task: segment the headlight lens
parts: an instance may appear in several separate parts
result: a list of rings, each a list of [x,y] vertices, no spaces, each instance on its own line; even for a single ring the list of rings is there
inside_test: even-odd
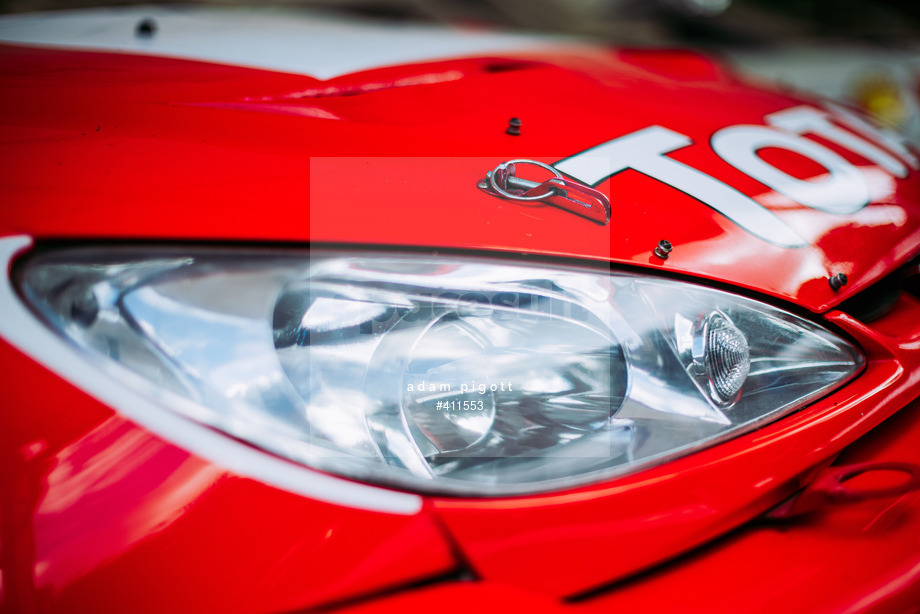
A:
[[[855,347],[829,331],[795,315],[760,302],[692,284],[641,275],[453,257],[244,250],[88,249],[55,251],[29,260],[19,277],[25,297],[54,329],[85,352],[99,367],[151,397],[163,406],[291,459],[346,476],[428,491],[497,495],[544,491],[629,471],[709,445],[801,407],[845,383],[859,371],[864,359]]]

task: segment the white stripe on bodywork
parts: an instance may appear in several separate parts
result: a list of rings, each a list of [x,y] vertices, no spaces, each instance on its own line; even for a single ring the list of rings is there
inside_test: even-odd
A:
[[[205,61],[306,75],[322,79],[385,66],[475,55],[543,48],[560,38],[456,30],[433,26],[393,24],[358,20],[346,20],[312,12],[231,8],[135,6],[10,15],[0,18],[0,42],[101,51],[113,51]],[[137,36],[134,32],[139,21],[150,18],[156,22],[156,32],[150,37]]]
[[[31,238],[24,236],[0,238],[0,266],[3,272],[0,289],[0,337],[56,374],[138,424],[178,446],[228,470],[290,492],[329,503],[378,512],[413,516],[421,510],[423,500],[419,496],[353,482],[311,470],[236,441],[209,428],[175,414],[93,367],[77,349],[71,346],[44,325],[25,307],[14,290],[9,273],[13,258],[32,244]],[[29,408],[6,408],[6,411],[25,411]]]

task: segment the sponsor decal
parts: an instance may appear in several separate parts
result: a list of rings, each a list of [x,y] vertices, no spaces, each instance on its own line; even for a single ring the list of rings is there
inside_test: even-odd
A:
[[[878,128],[841,106],[828,104],[830,111],[804,105],[773,113],[765,117],[765,125],[735,125],[722,128],[712,135],[709,145],[720,158],[776,192],[806,207],[841,215],[855,213],[870,203],[870,190],[868,182],[861,170],[837,153],[808,136],[818,136],[870,161],[892,176],[902,178],[918,168],[918,160],[896,134]],[[662,126],[651,126],[611,140],[553,164],[556,169],[590,186],[595,186],[626,169],[632,169],[688,194],[723,215],[748,232],[776,245],[792,248],[808,246],[808,242],[772,211],[740,191],[700,170],[671,158],[668,154],[694,144],[692,138]],[[808,158],[827,170],[819,177],[805,180],[795,177],[772,165],[757,154],[767,147],[787,150]]]

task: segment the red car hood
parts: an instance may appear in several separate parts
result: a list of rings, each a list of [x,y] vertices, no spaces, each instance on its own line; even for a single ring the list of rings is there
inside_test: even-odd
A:
[[[813,114],[824,112],[816,102],[752,87],[700,56],[672,51],[633,51],[553,45],[545,49],[368,69],[323,80],[307,75],[136,54],[52,48],[15,44],[0,45],[0,76],[5,86],[0,142],[3,146],[1,231],[43,238],[195,240],[299,242],[495,251],[582,259],[663,270],[738,285],[821,311],[858,292],[909,258],[920,241],[920,183],[906,156],[873,142],[904,165],[903,177],[852,149],[818,135],[794,136],[833,153],[859,172],[869,190],[869,204],[852,211],[830,211],[798,202],[720,156],[714,135],[733,126],[765,128],[769,115],[805,104]],[[543,203],[519,204],[482,193],[476,183],[501,161],[524,158],[554,164],[600,151],[592,148],[654,127],[685,140],[659,156],[717,181],[802,239],[799,245],[783,245],[724,203],[688,193],[679,182],[627,168],[597,183],[613,204],[610,224],[603,225]],[[801,183],[828,181],[826,163],[769,143],[756,151],[762,160]],[[662,238],[675,246],[667,260],[652,254]],[[837,292],[827,282],[836,273],[848,275],[849,283]],[[519,137],[505,133],[511,116],[523,120]]]

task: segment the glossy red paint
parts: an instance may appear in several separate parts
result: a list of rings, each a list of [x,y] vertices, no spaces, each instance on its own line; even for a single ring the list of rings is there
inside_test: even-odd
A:
[[[488,602],[494,610],[525,610],[531,612],[562,614],[617,612],[753,613],[782,611],[791,614],[833,614],[841,612],[878,613],[882,612],[917,613],[920,600],[920,494],[913,492],[899,496],[828,507],[790,521],[752,523],[704,547],[644,574],[568,601],[553,600],[536,590],[527,590],[492,580],[472,583],[446,582],[361,603],[342,611],[349,614],[423,611],[434,608],[451,614],[469,612]],[[917,444],[920,439],[920,404],[914,402],[842,453],[837,463],[882,462],[907,459],[920,460]],[[611,555],[609,551],[592,555],[595,562]]]
[[[15,612],[123,612],[127,603],[134,612],[221,610],[227,612],[282,611],[315,605],[447,573],[457,566],[435,519],[427,509],[409,517],[361,510],[315,501],[243,478],[199,458],[134,425],[0,341],[0,370],[4,375],[4,405],[18,410],[4,413],[0,434],[2,513],[0,517],[4,605]]]
[[[0,172],[7,204],[1,228],[38,237],[86,237],[295,241],[486,250],[568,257],[657,269],[731,283],[821,311],[863,288],[906,259],[920,239],[920,183],[915,174],[898,180],[853,152],[823,142],[856,166],[871,186],[873,205],[845,216],[803,207],[752,179],[717,156],[708,145],[714,131],[735,124],[763,125],[765,115],[801,104],[801,100],[752,88],[690,55],[630,52],[570,49],[544,55],[446,61],[373,70],[321,82],[309,77],[184,61],[99,53],[29,49],[0,45],[0,77],[12,92],[4,101],[6,125],[0,146],[8,163]],[[551,163],[653,124],[689,136],[695,143],[668,155],[746,193],[776,214],[815,246],[789,250],[758,239],[692,197],[635,171],[624,171],[599,186],[614,206],[611,224],[603,227],[551,206],[523,206],[491,197],[476,190],[475,182],[502,161],[523,157]],[[820,177],[821,167],[792,152],[771,152],[771,162],[797,176]],[[667,263],[654,259],[652,251],[662,237],[676,246]],[[831,291],[826,278],[841,271],[852,280],[841,292]],[[524,120],[520,137],[504,133],[510,116]]]
[[[0,232],[51,239],[142,239],[334,244],[503,252],[532,260],[550,256],[661,271],[734,285],[820,312],[857,293],[915,253],[920,239],[920,179],[896,179],[856,154],[822,141],[872,180],[874,205],[842,217],[798,206],[725,163],[707,146],[714,131],[732,124],[762,125],[764,115],[804,102],[787,95],[752,89],[696,54],[581,49],[384,68],[322,82],[310,77],[160,58],[1,46],[0,80],[8,89],[0,116],[1,183],[4,195]],[[795,492],[835,456],[920,394],[920,303],[908,297],[890,315],[868,327],[837,311],[826,316],[865,348],[870,364],[854,383],[791,417],[724,444],[617,480],[549,495],[496,500],[434,499],[416,516],[395,517],[313,501],[232,475],[134,426],[1,343],[0,364],[10,390],[0,430],[6,500],[3,510],[4,597],[23,608],[70,610],[92,602],[94,611],[137,609],[260,611],[301,608],[346,599],[450,572],[458,565],[447,543],[481,579],[480,583],[443,583],[358,606],[376,611],[481,609],[483,603],[533,611],[682,608],[693,598],[707,611],[757,609],[749,595],[773,590],[766,575],[789,566],[774,601],[791,612],[802,604],[864,603],[896,607],[917,588],[917,553],[904,546],[918,522],[916,500],[875,527],[897,523],[899,532],[855,531],[847,514],[871,513],[878,501],[832,513],[815,526],[744,529],[713,547],[607,593],[563,607],[560,599],[631,576],[741,526]],[[613,204],[613,220],[604,227],[552,207],[515,205],[478,192],[475,182],[502,160],[524,157],[550,163],[654,123],[688,135],[695,143],[671,156],[739,189],[770,208],[815,244],[787,250],[755,238],[697,200],[630,170],[600,185]],[[879,573],[861,584],[833,579],[846,547],[871,558]],[[768,152],[770,162],[806,179],[823,171],[795,154]],[[795,601],[795,593],[812,578],[822,578],[813,600]],[[919,460],[907,444],[913,425],[889,460]],[[826,282],[833,272],[845,272],[852,282],[835,294]],[[676,245],[667,262],[651,255],[662,237]],[[521,137],[504,134],[510,116],[523,118]],[[812,550],[792,562],[780,544]]]
[[[557,494],[505,500],[440,500],[435,503],[472,565],[484,577],[556,596],[571,595],[626,576],[720,535],[781,502],[814,477],[814,470],[827,464],[842,450],[920,394],[920,302],[910,297],[902,299],[898,309],[878,324],[882,332],[871,329],[838,312],[828,318],[854,336],[868,352],[869,363],[865,372],[853,383],[828,398],[781,421],[731,441],[613,482]],[[911,455],[902,461],[916,461],[917,455]]]

